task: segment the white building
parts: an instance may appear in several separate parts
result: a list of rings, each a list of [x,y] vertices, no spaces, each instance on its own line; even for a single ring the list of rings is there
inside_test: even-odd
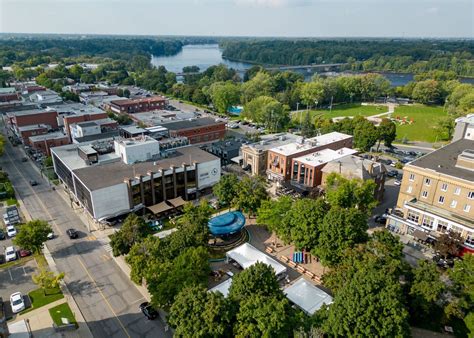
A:
[[[310,282],[302,277],[285,289],[284,292],[289,300],[301,309],[308,315],[312,315],[321,308],[324,304],[328,305],[332,304],[333,300],[331,296]]]
[[[118,140],[114,141],[115,146],[114,146],[116,155],[120,157],[122,161],[126,164],[133,164],[137,162],[141,162],[153,160],[158,159],[160,155],[160,151],[159,142],[151,137],[144,136],[132,139]]]

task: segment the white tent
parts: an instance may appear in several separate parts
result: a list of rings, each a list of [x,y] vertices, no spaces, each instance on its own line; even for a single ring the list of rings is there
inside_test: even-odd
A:
[[[307,281],[302,277],[284,290],[284,292],[289,300],[300,308],[308,314],[311,315],[313,314],[323,306],[323,304],[330,305],[333,301],[332,297],[328,294],[311,283]]]
[[[226,297],[228,296],[230,287],[232,283],[232,278],[230,278],[228,279],[214,287],[208,290],[210,292],[220,292]]]
[[[257,249],[249,243],[245,243],[231,250],[226,253],[226,257],[231,259],[235,261],[244,269],[245,269],[259,262],[265,263],[273,268],[277,276],[280,276],[286,273],[286,267]]]

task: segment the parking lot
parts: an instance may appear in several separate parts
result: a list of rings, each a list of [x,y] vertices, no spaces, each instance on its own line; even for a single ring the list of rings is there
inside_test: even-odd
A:
[[[15,292],[21,292],[24,294],[26,294],[34,289],[39,288],[33,282],[31,277],[37,270],[37,264],[35,260],[31,259],[24,264],[2,269],[0,269],[0,297],[2,297],[4,301],[8,299],[11,294]]]

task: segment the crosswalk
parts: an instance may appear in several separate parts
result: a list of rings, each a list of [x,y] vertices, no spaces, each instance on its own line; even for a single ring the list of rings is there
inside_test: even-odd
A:
[[[112,255],[112,252],[113,250],[108,239],[104,238],[100,238],[102,239],[98,239],[98,240],[102,245],[104,249],[108,254]]]

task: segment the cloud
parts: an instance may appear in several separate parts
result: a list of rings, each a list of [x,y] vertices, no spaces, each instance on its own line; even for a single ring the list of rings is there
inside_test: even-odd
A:
[[[298,7],[307,5],[311,4],[311,0],[234,0],[236,4],[240,6],[261,7],[273,8],[290,7]]]
[[[437,7],[430,7],[432,8],[428,8],[427,11],[428,13],[433,14],[437,14],[439,12],[439,8]]]

